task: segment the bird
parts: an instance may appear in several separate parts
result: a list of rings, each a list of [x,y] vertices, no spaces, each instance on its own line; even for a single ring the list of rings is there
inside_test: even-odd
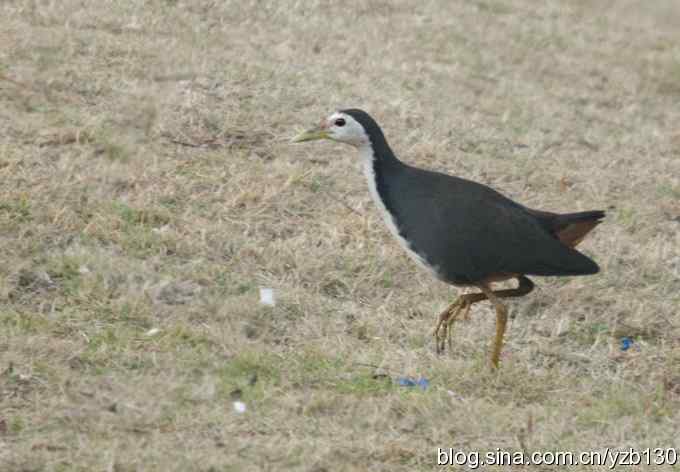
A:
[[[509,312],[501,299],[526,296],[535,288],[534,282],[527,276],[579,276],[596,274],[600,271],[598,263],[574,248],[606,217],[604,211],[598,210],[562,214],[532,209],[514,201],[488,186],[467,179],[409,165],[396,156],[376,120],[363,110],[353,108],[334,111],[314,127],[295,136],[291,142],[298,143],[326,139],[350,145],[357,149],[371,196],[390,232],[414,262],[440,280],[456,287],[477,288],[479,292],[464,293],[455,299],[437,318],[433,334],[437,353],[444,352],[447,340],[451,351],[451,327],[459,317],[468,318],[471,306],[487,299],[493,306],[496,314],[495,335],[491,348],[490,365],[498,369]],[[513,279],[517,280],[517,288],[493,290],[493,284]]]

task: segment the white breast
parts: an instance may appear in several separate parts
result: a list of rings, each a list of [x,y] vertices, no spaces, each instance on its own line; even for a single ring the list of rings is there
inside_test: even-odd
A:
[[[392,215],[385,206],[378,192],[373,164],[374,156],[372,146],[366,145],[359,148],[360,156],[362,160],[363,171],[368,183],[370,194],[390,232],[410,257],[421,267],[438,278],[440,278],[435,267],[430,265],[417,253],[412,249],[410,243],[402,237],[398,230],[397,225]]]

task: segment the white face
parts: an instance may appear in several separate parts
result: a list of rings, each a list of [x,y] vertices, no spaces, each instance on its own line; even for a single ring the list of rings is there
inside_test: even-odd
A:
[[[327,133],[327,137],[332,140],[348,144],[357,147],[361,147],[370,144],[369,138],[362,125],[349,115],[339,112],[334,112],[323,121],[321,126]]]

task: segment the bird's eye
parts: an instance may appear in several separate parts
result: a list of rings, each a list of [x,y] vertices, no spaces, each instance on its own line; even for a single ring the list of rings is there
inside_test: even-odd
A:
[[[339,118],[335,120],[334,124],[339,127],[341,127],[345,125],[346,123],[345,119],[341,118]]]

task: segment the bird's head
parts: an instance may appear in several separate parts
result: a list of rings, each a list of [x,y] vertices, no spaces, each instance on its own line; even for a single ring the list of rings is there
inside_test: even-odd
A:
[[[308,141],[323,139],[328,139],[358,147],[364,146],[370,144],[370,139],[366,127],[360,122],[366,118],[374,123],[368,114],[359,110],[344,110],[334,112],[327,117],[321,120],[320,124],[313,128],[305,131],[293,138],[292,142],[297,143]]]

